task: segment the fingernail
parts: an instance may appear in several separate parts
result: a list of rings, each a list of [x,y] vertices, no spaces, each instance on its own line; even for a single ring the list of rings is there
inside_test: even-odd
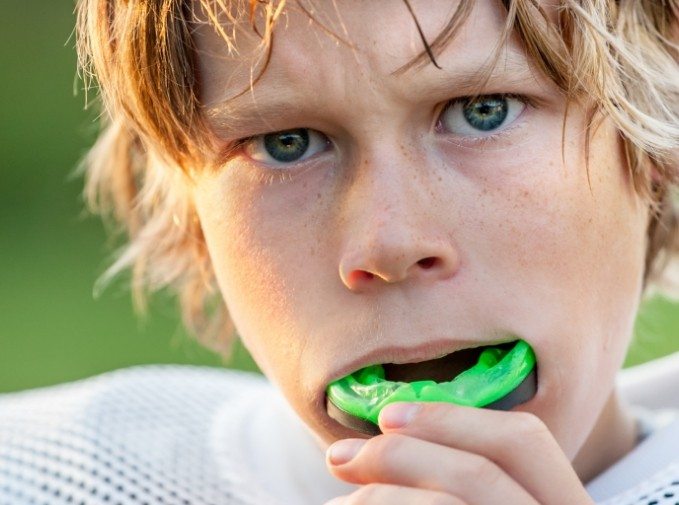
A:
[[[397,403],[388,405],[381,410],[379,416],[379,425],[385,428],[400,428],[405,426],[410,423],[421,407],[419,404],[407,403]]]
[[[366,441],[359,439],[349,439],[345,440],[341,440],[331,445],[327,452],[327,456],[330,463],[334,465],[340,465],[349,462],[355,456]]]

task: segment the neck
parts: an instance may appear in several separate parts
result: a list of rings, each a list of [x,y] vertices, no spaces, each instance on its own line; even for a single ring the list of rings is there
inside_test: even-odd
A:
[[[593,429],[573,461],[573,467],[582,482],[587,483],[631,451],[636,445],[638,433],[636,422],[628,407],[619,397],[615,388],[607,401]]]

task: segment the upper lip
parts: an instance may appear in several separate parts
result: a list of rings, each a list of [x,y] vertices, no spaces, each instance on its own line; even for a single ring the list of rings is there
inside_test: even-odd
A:
[[[335,373],[328,383],[346,376],[369,365],[389,363],[400,364],[413,363],[436,359],[460,350],[486,346],[496,345],[517,340],[517,336],[489,341],[444,339],[429,341],[413,346],[392,345],[374,349],[363,355],[347,363]]]

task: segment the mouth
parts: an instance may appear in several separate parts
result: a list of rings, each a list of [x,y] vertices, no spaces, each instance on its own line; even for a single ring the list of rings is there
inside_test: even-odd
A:
[[[446,402],[461,405],[507,410],[532,398],[537,390],[537,376],[535,355],[529,344],[522,339],[508,342],[462,349],[443,356],[418,362],[377,364],[367,366],[329,384],[326,390],[326,406],[329,416],[345,426],[371,435],[380,434],[377,419],[382,408],[388,404],[400,401]]]
[[[394,363],[382,364],[386,380],[396,382],[412,382],[424,380],[432,380],[438,383],[451,381],[461,373],[475,365],[478,361],[480,354],[486,349],[492,347],[504,350],[509,350],[515,345],[516,341],[505,342],[505,343],[462,349],[440,357],[419,362],[398,364]]]

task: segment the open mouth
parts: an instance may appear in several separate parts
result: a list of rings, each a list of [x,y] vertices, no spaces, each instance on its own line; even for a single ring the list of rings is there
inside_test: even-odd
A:
[[[401,401],[445,402],[461,405],[507,410],[532,398],[537,390],[537,379],[535,355],[529,344],[522,339],[506,343],[460,350],[439,358],[416,363],[398,364],[370,365],[331,383],[326,390],[326,404],[328,415],[345,426],[372,435],[381,433],[376,422],[382,408],[388,404]]]
[[[415,363],[397,364],[391,363],[383,364],[385,380],[397,382],[412,382],[424,380],[432,380],[438,383],[451,381],[461,373],[467,370],[476,364],[482,351],[490,346],[479,346],[479,347],[463,349],[438,358]],[[513,341],[491,346],[499,349],[510,350],[517,342]]]

